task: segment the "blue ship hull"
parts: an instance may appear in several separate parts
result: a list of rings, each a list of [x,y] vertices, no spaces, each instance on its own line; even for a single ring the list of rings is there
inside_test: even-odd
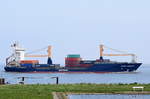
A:
[[[34,67],[29,65],[30,66],[23,66],[19,67],[13,66],[14,67],[10,66],[6,66],[5,69],[4,67],[5,71],[12,72],[130,72],[135,71],[139,68],[142,63],[101,63],[99,64],[93,64],[92,66],[88,67],[81,67],[83,66],[79,67],[58,67],[60,68],[53,67],[49,65],[45,64],[46,65],[42,64],[38,64],[38,67],[36,67],[36,64]]]

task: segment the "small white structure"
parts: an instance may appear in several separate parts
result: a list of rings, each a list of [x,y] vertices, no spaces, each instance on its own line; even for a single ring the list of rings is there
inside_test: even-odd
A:
[[[131,88],[133,88],[133,91],[136,91],[136,89],[141,89],[143,92],[144,88],[143,86],[135,86]]]
[[[6,65],[10,65],[11,63],[11,67],[13,64],[15,66],[19,66],[19,64],[18,64],[20,60],[24,60],[25,56],[25,49],[20,47],[18,42],[15,42],[15,43],[11,45],[11,46],[13,50],[13,51],[12,55],[7,58],[6,59]]]
[[[25,60],[24,59],[25,53],[25,49],[20,47],[18,42],[17,42],[12,45],[11,46],[13,49],[13,56],[15,57],[15,61]]]

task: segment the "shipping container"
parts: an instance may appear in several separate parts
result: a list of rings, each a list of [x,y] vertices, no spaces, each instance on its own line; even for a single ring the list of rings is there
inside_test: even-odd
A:
[[[69,58],[80,58],[80,54],[70,54],[66,56]]]
[[[66,64],[70,63],[71,64],[76,64],[81,62],[79,61],[65,61]]]
[[[20,63],[23,64],[39,64],[39,61],[37,60],[21,60]]]
[[[21,67],[34,67],[32,63],[26,63],[24,64],[20,64]]]
[[[66,61],[81,61],[81,58],[65,58]]]

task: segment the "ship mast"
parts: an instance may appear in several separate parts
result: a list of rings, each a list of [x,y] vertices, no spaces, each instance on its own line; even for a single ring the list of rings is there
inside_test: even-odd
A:
[[[52,47],[50,46],[48,46],[48,51],[47,49],[48,53],[48,57],[47,64],[52,64],[52,59],[51,58],[52,54],[51,56],[51,51]]]
[[[103,50],[104,45],[100,45],[100,60],[103,60],[103,54],[104,48]]]

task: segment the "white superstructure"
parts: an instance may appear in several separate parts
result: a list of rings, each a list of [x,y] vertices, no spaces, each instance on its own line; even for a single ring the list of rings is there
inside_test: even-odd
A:
[[[20,47],[18,42],[15,42],[15,43],[11,45],[11,46],[13,50],[13,51],[12,55],[7,58],[6,60],[6,64],[9,64],[14,63],[12,64],[16,63],[19,63],[19,61],[24,60],[25,56],[25,49]]]
[[[15,43],[12,45],[11,46],[13,49],[13,56],[15,57],[15,61],[25,60],[24,59],[25,53],[25,49],[20,47],[19,44],[20,43],[15,42],[17,43]]]

